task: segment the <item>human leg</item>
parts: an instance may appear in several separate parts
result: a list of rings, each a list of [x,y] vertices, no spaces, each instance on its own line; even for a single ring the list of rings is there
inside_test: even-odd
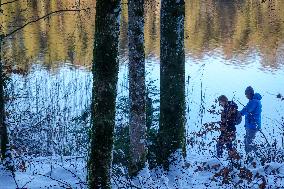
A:
[[[217,142],[216,146],[217,152],[217,157],[222,157],[224,144],[224,137],[221,135],[220,135]]]
[[[252,151],[256,151],[255,145],[253,143],[254,138],[255,140],[257,130],[256,129],[246,128],[246,134],[244,139],[245,149],[246,153],[248,153]]]
[[[226,149],[227,147],[229,157],[233,159],[239,159],[239,154],[238,154],[236,149],[233,145],[233,141],[235,140],[236,136],[235,132],[232,132],[228,133],[226,144]]]

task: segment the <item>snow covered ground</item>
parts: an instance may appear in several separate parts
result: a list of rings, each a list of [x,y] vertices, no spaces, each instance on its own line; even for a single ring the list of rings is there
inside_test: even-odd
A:
[[[17,170],[14,177],[10,171],[4,170],[4,167],[0,167],[0,188],[2,189],[31,188],[35,189],[42,188],[86,188],[86,166],[85,162],[83,158],[69,157],[59,158],[53,157],[51,158],[45,157],[41,158],[34,158],[23,160],[19,160],[15,163]]]
[[[180,153],[176,153],[173,157],[177,160],[171,165],[170,172],[165,172],[160,169],[150,170],[145,167],[136,178],[131,180],[123,175],[124,171],[122,167],[114,167],[114,172],[118,173],[112,175],[113,188],[136,188],[152,189],[156,188],[163,189],[167,189],[208,188],[284,188],[284,163],[280,163],[272,162],[260,165],[259,161],[254,160],[250,163],[245,163],[240,159],[240,167],[234,167],[230,161],[226,159],[220,159],[199,154],[193,153],[184,162]],[[62,158],[37,158],[26,160],[24,166],[19,162],[18,167],[14,178],[9,171],[5,171],[2,166],[0,169],[0,188],[4,189],[27,188],[31,189],[48,188],[87,188],[86,181],[86,164],[83,158],[67,157]],[[121,169],[119,174],[117,169]]]

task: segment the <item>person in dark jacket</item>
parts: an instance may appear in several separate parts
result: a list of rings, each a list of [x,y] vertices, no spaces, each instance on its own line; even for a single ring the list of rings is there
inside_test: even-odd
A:
[[[261,129],[261,118],[262,106],[261,101],[262,97],[259,93],[255,93],[253,88],[250,86],[246,88],[245,93],[246,97],[250,100],[249,101],[245,107],[240,112],[242,116],[245,116],[245,122],[246,134],[244,139],[245,149],[246,153],[248,153],[252,151],[252,150],[256,151],[255,145],[253,145],[253,141],[255,138],[257,131]]]
[[[235,148],[233,146],[232,142],[235,140],[236,136],[236,118],[238,111],[238,107],[236,103],[232,101],[228,101],[228,98],[224,95],[222,95],[218,98],[219,104],[223,109],[221,113],[221,117],[220,126],[221,133],[218,139],[216,149],[217,147],[217,155],[218,157],[222,157],[223,151],[224,146],[226,146],[230,156],[236,152]]]

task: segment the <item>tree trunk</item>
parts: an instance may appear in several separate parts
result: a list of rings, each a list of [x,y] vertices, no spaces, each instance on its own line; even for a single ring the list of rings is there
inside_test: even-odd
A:
[[[0,34],[0,135],[1,155],[2,159],[5,159],[6,157],[7,145],[9,144],[8,139],[7,126],[6,128],[5,121],[5,111],[4,94],[4,78],[2,60],[2,45],[3,35]]]
[[[113,137],[115,122],[115,102],[117,93],[116,89],[117,85],[119,61],[118,56],[119,23],[120,5],[120,0],[96,0],[96,13],[95,34],[95,38],[93,54],[93,81],[94,79],[93,88],[92,111],[92,122],[91,145],[89,161],[89,171],[88,176],[90,188],[111,188],[110,174],[111,174],[112,151],[113,145]]]
[[[171,0],[162,0],[161,5],[161,45],[160,49],[161,53],[160,74],[160,121],[158,141],[159,148],[160,148],[158,156],[158,163],[164,166],[165,170],[169,168],[169,157],[179,149],[182,149],[185,156],[185,77],[185,65],[184,42],[184,24],[185,4],[183,0],[179,0],[175,1]]]
[[[4,81],[5,81],[3,69],[2,56],[2,44],[5,37],[0,28],[0,159],[4,160],[5,158],[7,161],[5,163],[6,168],[12,172],[13,177],[15,176],[14,173],[15,170],[14,165],[12,159],[12,154],[10,150],[9,149],[9,141],[7,125],[5,123],[5,100],[4,85],[5,85]],[[2,5],[1,7],[2,1],[0,0],[0,15],[3,16]]]
[[[2,55],[2,44],[4,37],[4,36],[1,32],[0,35],[0,144],[1,150],[0,148],[1,154],[2,159],[5,159],[7,154],[6,155],[8,145],[9,143],[8,136],[7,127],[5,123],[5,111],[4,92],[4,76],[3,72]],[[4,14],[2,12],[1,5],[2,1],[0,0],[0,14]]]
[[[129,172],[130,176],[136,176],[139,171],[144,168],[146,159],[146,153],[147,151],[145,143],[146,141],[146,97],[145,74],[145,65],[144,42],[144,0],[129,0],[128,2],[129,26],[128,30],[129,40],[129,87],[130,109],[130,122],[129,126],[130,142],[130,161]]]

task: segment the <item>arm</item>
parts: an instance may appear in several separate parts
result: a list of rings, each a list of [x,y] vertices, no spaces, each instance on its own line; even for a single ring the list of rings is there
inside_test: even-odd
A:
[[[240,112],[242,116],[245,115],[246,115],[253,112],[253,111],[256,107],[256,103],[253,103],[255,102],[251,100],[251,101],[248,102],[248,103]]]

